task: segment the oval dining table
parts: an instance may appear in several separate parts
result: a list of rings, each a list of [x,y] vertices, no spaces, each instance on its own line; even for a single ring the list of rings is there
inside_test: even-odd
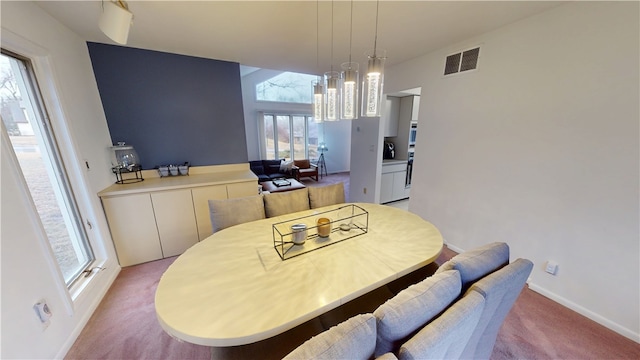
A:
[[[410,212],[389,206],[367,203],[355,203],[368,212],[368,228],[366,233],[283,261],[274,247],[272,224],[328,211],[345,204],[331,206],[244,223],[221,230],[193,246],[177,258],[161,277],[155,295],[155,305],[157,317],[163,329],[171,336],[190,343],[214,347],[225,347],[249,344],[275,336],[435,261],[442,250],[443,240],[437,228],[429,222]]]

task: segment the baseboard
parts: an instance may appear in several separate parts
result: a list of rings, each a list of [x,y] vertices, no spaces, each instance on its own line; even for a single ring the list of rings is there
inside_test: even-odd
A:
[[[619,334],[628,338],[640,344],[640,334],[633,331],[610,320],[579,305],[541,287],[533,283],[529,283],[529,288],[534,291],[578,313],[612,330]]]
[[[453,251],[459,254],[464,252],[465,250],[458,247],[454,245],[449,243],[445,240],[444,242],[447,247],[448,248]]]

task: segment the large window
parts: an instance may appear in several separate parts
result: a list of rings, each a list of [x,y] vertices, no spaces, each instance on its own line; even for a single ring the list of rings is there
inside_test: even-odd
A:
[[[302,115],[294,115],[264,114],[264,127],[266,151],[266,159],[294,159],[317,158],[318,154],[318,124],[314,122],[312,116]]]
[[[1,131],[6,131],[19,165],[16,171],[22,172],[32,202],[39,216],[40,224],[46,235],[58,265],[69,287],[93,261],[94,256],[88,241],[59,150],[36,83],[29,61],[4,51],[0,57],[0,112],[4,125]]]

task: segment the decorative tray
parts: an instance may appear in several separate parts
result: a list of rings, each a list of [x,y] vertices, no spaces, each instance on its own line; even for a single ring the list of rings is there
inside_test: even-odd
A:
[[[272,181],[275,186],[279,187],[283,186],[287,186],[291,185],[290,181],[289,181],[285,179],[276,179]]]
[[[368,212],[357,205],[349,204],[330,210],[273,224],[272,224],[274,247],[281,259],[285,260],[364,234],[368,232]]]

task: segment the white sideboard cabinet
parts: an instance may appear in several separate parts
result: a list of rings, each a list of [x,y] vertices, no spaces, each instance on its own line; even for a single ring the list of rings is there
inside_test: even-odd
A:
[[[155,192],[151,193],[151,198],[163,257],[170,257],[180,254],[199,241],[191,192],[188,188],[180,190],[164,191]]]
[[[249,169],[247,164],[234,164],[190,169],[190,175],[160,178],[150,171],[143,173],[144,181],[137,183],[115,184],[98,193],[101,199],[121,267],[128,266],[181,254],[188,248],[212,234],[208,204],[208,199],[224,199],[258,194],[257,177]]]
[[[112,238],[118,255],[118,259],[121,266],[126,266],[150,261],[163,258],[150,194],[143,193],[124,196],[118,196],[102,198],[103,207],[108,220]]]

